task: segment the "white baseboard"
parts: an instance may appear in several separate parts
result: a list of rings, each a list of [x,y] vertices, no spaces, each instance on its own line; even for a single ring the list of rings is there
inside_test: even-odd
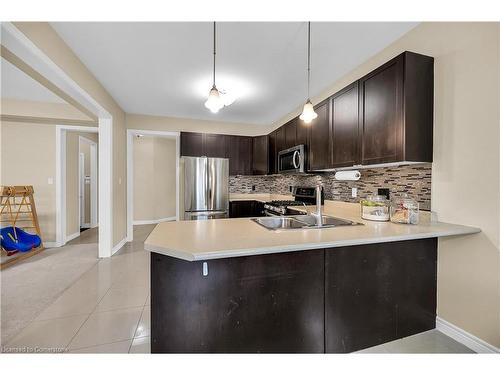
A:
[[[77,232],[76,232],[70,235],[67,235],[65,239],[65,243],[66,243],[78,237],[79,235],[80,237],[80,231],[79,231]]]
[[[52,248],[61,247],[62,245],[60,243],[56,242],[48,242],[44,241],[43,244],[45,248]]]
[[[161,222],[171,221],[175,221],[176,219],[175,215],[174,217],[170,217],[158,219],[150,220],[137,220],[133,221],[133,225],[138,225],[153,224],[157,224]]]
[[[117,251],[121,249],[127,241],[127,239],[125,236],[119,243],[113,247],[111,255],[114,255]]]
[[[500,353],[500,349],[490,344],[466,331],[443,319],[439,317],[436,317],[436,329],[457,341],[466,346],[477,353]]]
[[[81,228],[91,228],[91,227],[90,223],[82,223],[81,226]]]

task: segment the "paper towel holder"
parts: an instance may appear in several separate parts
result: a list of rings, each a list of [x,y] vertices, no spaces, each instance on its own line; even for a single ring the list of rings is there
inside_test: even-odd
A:
[[[361,175],[360,171],[358,170],[350,170],[346,171],[337,171],[334,176],[335,179],[341,181],[356,181],[360,179]]]

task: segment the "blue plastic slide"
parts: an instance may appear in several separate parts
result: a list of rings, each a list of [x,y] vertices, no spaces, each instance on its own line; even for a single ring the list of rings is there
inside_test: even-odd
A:
[[[15,233],[13,227],[5,227],[0,229],[1,239],[1,245],[5,250],[10,251],[16,251],[25,252],[29,251],[34,248],[38,247],[41,243],[41,239],[38,235],[30,234],[24,231],[19,228],[15,228]]]

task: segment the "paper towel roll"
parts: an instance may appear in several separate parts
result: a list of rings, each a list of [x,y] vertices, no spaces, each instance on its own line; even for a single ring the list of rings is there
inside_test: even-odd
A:
[[[345,181],[355,181],[360,179],[361,175],[361,173],[357,170],[351,170],[347,171],[337,171],[334,176],[336,180]]]

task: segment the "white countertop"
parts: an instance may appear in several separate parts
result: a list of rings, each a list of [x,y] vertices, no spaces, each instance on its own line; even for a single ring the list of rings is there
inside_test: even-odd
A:
[[[362,223],[363,225],[316,229],[301,229],[270,231],[247,218],[192,221],[164,222],[157,225],[145,242],[145,250],[190,261],[275,253],[375,243],[472,234],[481,232],[479,228],[430,221],[427,213],[421,212],[420,225],[408,225],[385,222],[373,222],[360,219],[358,204],[329,201],[325,201],[324,214],[330,215]]]

